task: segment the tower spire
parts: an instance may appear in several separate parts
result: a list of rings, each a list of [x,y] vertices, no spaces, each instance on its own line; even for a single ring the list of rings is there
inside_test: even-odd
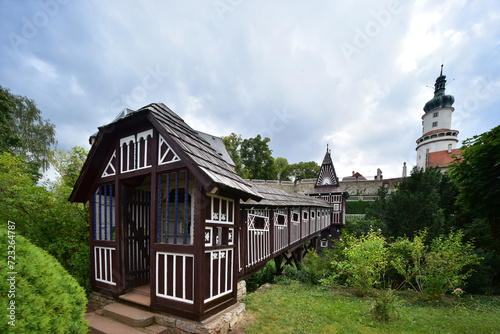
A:
[[[432,110],[441,108],[446,107],[451,107],[454,102],[454,97],[451,95],[446,95],[445,93],[446,77],[443,73],[443,69],[444,65],[441,64],[440,76],[436,80],[435,84],[434,97],[425,104],[424,109],[425,113],[426,113]]]

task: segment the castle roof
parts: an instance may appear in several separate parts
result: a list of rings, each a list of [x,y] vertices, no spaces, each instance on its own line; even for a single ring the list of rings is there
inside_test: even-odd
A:
[[[445,92],[446,76],[442,74],[443,65],[441,65],[441,71],[440,75],[436,80],[435,86],[434,97],[426,103],[423,109],[427,113],[433,110],[452,106],[454,102],[454,96],[450,95],[446,95]]]

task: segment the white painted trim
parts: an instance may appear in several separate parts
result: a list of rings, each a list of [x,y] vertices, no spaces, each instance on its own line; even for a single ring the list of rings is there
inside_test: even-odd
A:
[[[204,300],[205,303],[209,302],[222,296],[232,293],[233,281],[234,255],[234,250],[231,248],[227,248],[225,249],[221,249],[209,251],[205,251],[205,254],[210,254],[210,297]],[[219,280],[217,286],[217,294],[214,295],[213,287],[215,282],[213,280],[214,276],[214,254],[217,254],[217,258],[218,262],[217,267]],[[221,255],[225,251],[225,257],[226,261],[224,271],[224,273],[221,272]],[[223,288],[224,291],[221,291],[221,275],[224,274],[225,280],[225,285]],[[230,288],[226,290],[228,283],[228,277],[230,277]],[[228,269],[228,263],[229,259],[231,261],[231,265]]]
[[[120,169],[121,173],[126,173],[151,167],[151,165],[147,165],[148,141],[148,136],[153,137],[153,128],[145,131],[122,138],[120,140],[121,159],[120,160]],[[128,169],[130,162],[130,152],[129,145],[131,141],[134,146],[134,154],[133,159],[135,163],[136,155],[137,153],[137,160],[140,159],[140,146],[138,144],[142,138],[145,140],[144,161],[144,167],[135,167]],[[127,149],[127,170],[123,170],[123,164],[124,154],[123,149],[125,146]],[[139,160],[138,161],[138,165],[140,165]],[[135,146],[137,146],[136,151]]]
[[[96,281],[112,285],[116,285],[116,282],[113,282],[113,275],[112,256],[113,256],[112,252],[116,250],[116,248],[108,247],[94,246],[94,268],[95,266],[94,276]],[[103,277],[103,268],[102,255],[102,251],[104,251],[105,260],[104,267],[104,280]],[[107,258],[108,252],[110,258],[109,271],[106,269],[108,268],[107,263]],[[97,260],[96,262],[97,255],[99,258],[99,269],[97,266]],[[99,277],[98,274],[98,269],[99,271]]]
[[[181,160],[175,152],[161,135],[159,135],[158,156],[158,165],[163,165],[176,162]],[[172,160],[168,161],[164,161],[169,152],[172,152],[173,156]],[[164,144],[165,144],[167,148],[164,154],[162,156],[161,152],[163,143]]]
[[[190,254],[175,253],[165,252],[156,252],[156,296],[163,298],[182,302],[190,304],[194,304],[194,255]],[[193,258],[193,266],[192,270],[193,274],[192,280],[193,284],[192,288],[193,294],[193,300],[186,299],[186,258]],[[182,294],[182,298],[175,296],[176,288],[176,265],[178,257],[182,257],[182,266],[183,270],[182,275],[183,279]],[[174,295],[167,295],[167,266],[167,256],[173,256],[173,274],[172,272],[174,278],[173,283],[173,290]],[[158,267],[159,268],[159,255],[163,255],[165,259],[164,268],[164,294],[160,294],[158,291],[159,281]]]

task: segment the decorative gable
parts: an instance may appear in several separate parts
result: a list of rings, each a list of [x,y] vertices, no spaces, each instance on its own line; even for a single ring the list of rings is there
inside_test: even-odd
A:
[[[321,168],[316,184],[316,186],[323,186],[330,185],[330,186],[334,185],[338,185],[338,181],[334,170],[332,165],[323,165]]]
[[[162,165],[180,161],[180,159],[178,156],[161,135],[159,135],[158,156],[158,165]]]
[[[327,146],[327,151],[324,158],[315,186],[315,187],[320,186],[339,186],[338,179],[336,175],[331,156]]]
[[[116,174],[116,170],[115,166],[116,162],[116,151],[115,149],[108,163],[101,176],[101,178],[104,178],[109,176],[113,176]]]
[[[148,155],[150,140],[153,136],[153,129],[134,134],[120,139],[121,173],[124,173],[146,168],[151,167],[151,164],[148,158]]]

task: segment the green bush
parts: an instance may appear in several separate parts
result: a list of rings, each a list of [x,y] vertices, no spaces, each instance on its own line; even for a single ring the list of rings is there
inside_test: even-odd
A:
[[[346,201],[346,213],[349,214],[366,214],[369,208],[372,206],[373,202],[371,201]]]
[[[79,286],[76,280],[58,263],[56,259],[40,248],[32,244],[20,235],[9,233],[6,225],[2,224],[0,228],[0,244],[2,248],[3,258],[0,265],[2,276],[0,283],[0,290],[3,294],[0,300],[0,308],[5,314],[10,306],[8,317],[4,315],[0,327],[0,332],[25,333],[87,333],[88,329],[87,321],[84,317],[87,301],[83,288]],[[16,272],[14,285],[12,280],[6,280],[12,277],[8,272]],[[15,260],[10,258],[15,264],[7,263],[8,255],[15,256]],[[12,310],[12,300],[16,309]],[[11,265],[15,267],[6,267]]]
[[[301,270],[297,271],[297,279],[303,283],[313,284],[315,285],[320,283],[320,280],[326,277],[331,274],[331,268],[330,263],[336,260],[338,255],[335,252],[335,250],[327,250],[325,249],[319,254],[312,250],[309,250],[303,260]]]
[[[366,234],[372,231],[376,231],[380,230],[384,231],[386,227],[384,223],[378,219],[366,218],[361,218],[350,219],[348,218],[345,225],[341,231],[349,233],[353,233],[357,235]]]
[[[463,288],[472,271],[471,266],[477,265],[481,259],[474,251],[473,245],[469,242],[463,242],[463,233],[452,231],[446,236],[440,236],[432,240],[429,246],[425,245],[424,241],[428,235],[425,231],[415,235],[412,241],[405,237],[388,243],[380,231],[372,232],[358,237],[354,234],[343,234],[342,249],[343,254],[331,263],[332,270],[327,277],[319,281],[328,286],[338,285],[342,275],[347,276],[346,283],[355,289],[357,294],[368,297],[372,303],[372,314],[375,320],[386,322],[395,315],[398,299],[395,292],[409,284],[423,299],[439,299],[444,293],[452,293],[459,297],[464,293]]]
[[[59,183],[47,183],[42,186],[37,185],[26,171],[27,167],[22,160],[7,153],[0,153],[0,222],[11,220],[16,222],[16,231],[21,234],[33,244],[43,249],[56,258],[63,267],[77,280],[80,285],[90,292],[90,260],[88,219],[88,210],[83,204],[69,203],[68,198],[73,189]]]
[[[266,263],[264,268],[254,274],[250,276],[245,280],[246,284],[247,292],[249,293],[253,292],[257,289],[264,284],[269,283],[274,283],[276,268],[274,261],[270,261]]]
[[[342,274],[347,275],[347,284],[355,288],[358,294],[362,295],[366,295],[376,287],[384,287],[383,282],[387,268],[388,257],[387,255],[386,240],[379,231],[377,232],[371,232],[365,235],[360,236],[359,238],[353,235],[343,235],[343,243],[345,246],[343,251],[345,259],[332,262],[333,272],[333,277],[337,277]]]

